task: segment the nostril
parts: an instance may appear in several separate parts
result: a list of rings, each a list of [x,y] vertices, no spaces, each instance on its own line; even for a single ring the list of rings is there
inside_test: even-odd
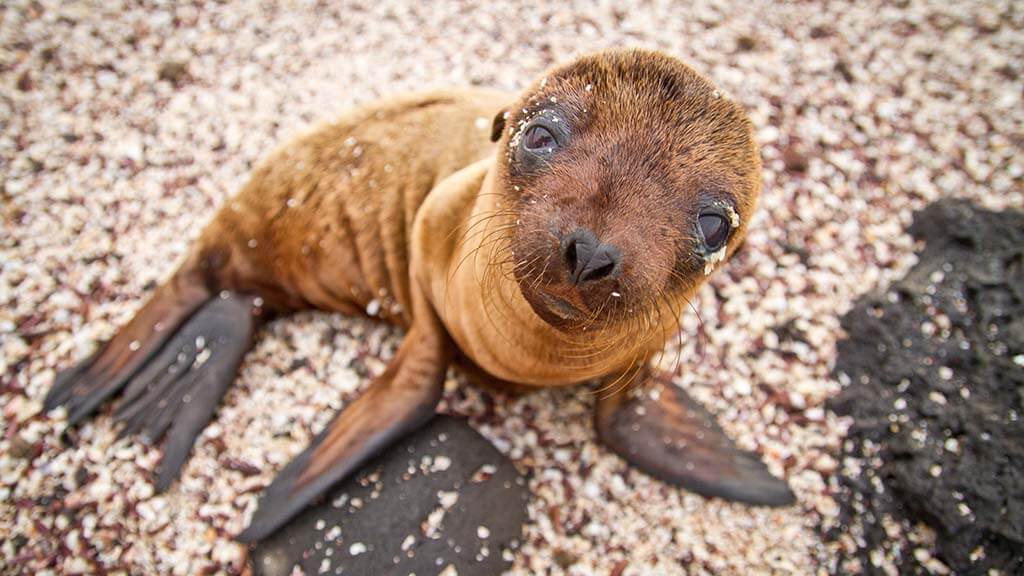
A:
[[[579,228],[562,238],[562,255],[565,266],[570,278],[573,283],[578,283],[584,268],[591,258],[595,249],[599,244],[595,235],[585,228]]]
[[[585,282],[602,279],[610,275],[613,272],[615,265],[613,261],[595,268],[585,269],[580,278],[581,282]]]
[[[570,241],[566,247],[564,253],[565,264],[571,275],[574,274],[578,263],[576,241]]]
[[[582,283],[599,280],[613,275],[618,271],[621,258],[619,250],[614,246],[600,243],[592,232],[581,227],[564,238],[562,244],[562,255],[571,282],[578,285]]]
[[[613,275],[616,271],[621,258],[619,251],[615,247],[605,244],[601,244],[593,253],[589,261],[583,268],[579,276],[579,283],[599,280]]]

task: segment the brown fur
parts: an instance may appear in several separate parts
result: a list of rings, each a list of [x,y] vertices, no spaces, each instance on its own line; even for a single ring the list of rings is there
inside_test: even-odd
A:
[[[704,281],[703,262],[693,253],[693,226],[701,203],[720,198],[733,199],[742,224],[730,237],[730,251],[742,241],[760,189],[760,160],[745,113],[707,80],[676,60],[651,51],[619,51],[590,56],[550,71],[511,106],[507,95],[483,90],[443,91],[368,105],[280,148],[255,170],[249,182],[204,231],[197,247],[212,291],[227,289],[260,294],[273,311],[289,311],[311,307],[352,314],[379,307],[379,316],[407,327],[411,324],[410,253],[423,253],[424,266],[414,271],[452,338],[475,364],[496,377],[525,384],[560,385],[583,381],[641,361],[664,345],[693,292]],[[551,227],[564,228],[586,225],[623,250],[625,268],[619,279],[575,290],[561,273]],[[533,174],[516,168],[509,147],[520,123],[543,106],[556,106],[574,125],[573,141],[549,170]],[[593,315],[574,326],[545,313],[536,291],[541,285]],[[496,150],[490,142],[493,112],[507,108],[496,120],[506,126]]]

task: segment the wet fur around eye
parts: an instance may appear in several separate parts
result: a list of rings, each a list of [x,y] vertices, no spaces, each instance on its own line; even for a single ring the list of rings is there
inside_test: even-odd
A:
[[[514,136],[510,143],[515,171],[529,173],[537,171],[548,165],[558,153],[571,145],[572,132],[561,111],[553,109],[541,109],[530,115],[528,120],[520,120],[520,128]]]

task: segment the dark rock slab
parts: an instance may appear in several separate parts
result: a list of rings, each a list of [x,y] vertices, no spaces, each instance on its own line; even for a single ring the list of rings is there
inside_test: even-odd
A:
[[[864,297],[841,322],[850,338],[840,343],[836,372],[851,382],[829,405],[837,412],[855,417],[844,454],[866,459],[868,463],[860,473],[845,471],[839,475],[842,529],[864,534],[857,557],[870,573],[870,551],[881,550],[896,559],[901,575],[927,572],[912,545],[896,553],[883,525],[883,518],[892,518],[906,529],[923,522],[936,532],[935,550],[928,551],[959,574],[985,574],[994,568],[1005,574],[1024,574],[1024,268],[1024,214],[1012,211],[997,213],[979,209],[963,201],[942,200],[917,213],[910,233],[926,242],[918,264],[886,293]]]
[[[255,544],[249,556],[254,574],[272,576],[290,574],[297,564],[306,574],[383,575],[431,575],[444,573],[462,576],[499,574],[509,567],[525,522],[527,494],[525,483],[510,461],[462,420],[442,415],[373,461],[265,541]]]

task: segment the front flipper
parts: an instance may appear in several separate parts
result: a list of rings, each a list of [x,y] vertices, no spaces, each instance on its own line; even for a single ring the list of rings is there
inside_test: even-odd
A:
[[[635,391],[623,391],[598,400],[595,416],[595,424],[600,439],[615,452],[638,468],[664,481],[679,485],[698,494],[757,505],[780,506],[792,504],[795,498],[785,482],[771,475],[756,454],[739,450],[728,438],[709,413],[694,401],[679,387],[658,377],[645,375],[650,380]]]
[[[442,395],[444,377],[450,353],[445,337],[435,319],[431,318],[414,323],[390,365],[357,400],[345,407],[315,439],[312,444],[284,468],[266,490],[248,527],[235,539],[249,543],[264,538],[286,522],[333,485],[353,472],[366,461],[404,436],[425,424],[435,415],[435,408]]]

